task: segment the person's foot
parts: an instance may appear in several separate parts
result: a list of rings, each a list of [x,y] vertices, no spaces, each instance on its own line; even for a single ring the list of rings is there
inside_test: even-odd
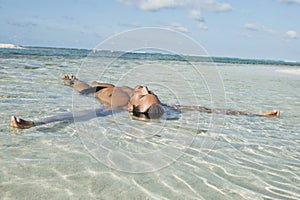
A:
[[[77,79],[77,77],[75,75],[71,74],[70,76],[67,74],[66,74],[61,78],[66,82],[63,82],[67,85],[73,85],[74,83]]]
[[[67,74],[65,74],[62,79],[65,80],[77,80],[77,77],[75,75],[71,74],[70,76]]]
[[[280,115],[280,110],[278,110],[274,109],[274,110],[267,111],[261,114],[260,115],[260,116],[273,117],[279,117]]]
[[[33,121],[27,121],[20,118],[18,118],[14,116],[11,117],[10,126],[14,128],[26,129],[34,126],[35,125]]]

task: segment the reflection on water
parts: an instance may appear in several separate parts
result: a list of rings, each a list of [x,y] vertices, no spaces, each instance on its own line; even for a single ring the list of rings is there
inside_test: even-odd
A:
[[[26,56],[16,56],[0,59],[1,104],[0,145],[0,196],[5,199],[28,199],[35,198],[74,199],[81,198],[126,199],[300,199],[300,139],[299,132],[300,88],[299,75],[282,73],[278,70],[287,70],[291,67],[252,65],[219,65],[219,71],[223,79],[226,96],[226,107],[255,113],[279,107],[282,111],[281,118],[270,118],[239,116],[222,116],[222,123],[215,123],[212,129],[212,114],[185,111],[179,119],[154,121],[139,121],[132,118],[125,112],[89,120],[80,124],[81,128],[88,127],[93,132],[80,132],[79,125],[72,122],[63,122],[50,124],[25,130],[9,129],[8,124],[12,114],[28,119],[38,120],[47,117],[72,111],[74,97],[91,103],[85,106],[89,108],[99,105],[92,97],[74,96],[72,89],[62,84],[60,78],[63,73],[75,73],[81,64],[82,58],[57,56]],[[120,73],[128,67],[141,65],[141,60],[121,59],[119,67],[107,77],[108,81],[114,79],[114,73]],[[188,66],[180,61],[146,60],[147,65],[165,65],[169,67],[179,66],[183,69]],[[210,104],[206,88],[196,93],[200,104],[206,106]],[[149,167],[149,173],[134,173],[127,168],[134,166],[131,162]],[[165,103],[177,103],[169,97],[167,89],[160,92],[158,87],[155,91]],[[142,155],[153,155],[147,162]],[[99,62],[104,65],[106,58],[100,58]],[[124,155],[116,154],[116,152],[128,152]],[[92,72],[93,66],[85,66]],[[158,163],[155,155],[162,159]],[[126,162],[122,156],[128,156]],[[152,83],[153,88],[159,86]],[[119,150],[113,152],[112,148]]]

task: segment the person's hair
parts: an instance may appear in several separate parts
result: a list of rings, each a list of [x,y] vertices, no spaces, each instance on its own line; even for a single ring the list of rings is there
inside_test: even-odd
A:
[[[162,106],[158,104],[154,104],[149,107],[149,109],[145,112],[140,112],[138,107],[134,107],[133,110],[133,114],[138,117],[140,115],[142,115],[147,118],[152,119],[157,119],[161,117],[164,113],[164,110]]]
[[[150,119],[157,119],[161,117],[164,113],[164,110],[162,106],[158,104],[153,104],[155,105],[150,106],[150,108],[149,108],[147,113]]]

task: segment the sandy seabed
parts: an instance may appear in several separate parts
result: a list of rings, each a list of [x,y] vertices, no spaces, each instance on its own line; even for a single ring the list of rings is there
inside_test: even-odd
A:
[[[276,72],[285,73],[291,74],[300,75],[300,69],[283,69],[281,70],[276,70]]]

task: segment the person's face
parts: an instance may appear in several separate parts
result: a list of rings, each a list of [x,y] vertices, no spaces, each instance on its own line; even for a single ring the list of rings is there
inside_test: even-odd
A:
[[[148,89],[146,86],[140,86],[140,85],[135,87],[133,96],[131,98],[130,102],[128,106],[129,111],[133,112],[134,111],[138,112],[143,113],[147,112],[150,107],[151,106],[155,104],[159,104],[159,101],[156,95],[150,91]]]

